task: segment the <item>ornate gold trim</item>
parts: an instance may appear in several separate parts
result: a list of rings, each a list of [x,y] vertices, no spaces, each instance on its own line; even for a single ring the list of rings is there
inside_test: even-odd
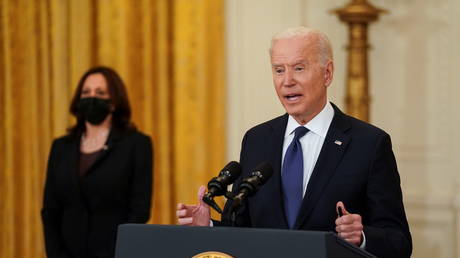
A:
[[[219,252],[213,251],[209,251],[207,252],[201,253],[194,256],[191,258],[233,258],[233,257],[227,254]]]
[[[378,19],[379,14],[388,12],[384,9],[376,8],[365,0],[352,0],[352,2],[342,8],[332,10],[332,13],[337,14],[340,20],[348,24],[349,28],[349,45],[347,46],[348,54],[348,62],[346,84],[346,95],[345,99],[346,105],[346,111],[348,114],[364,121],[369,121],[369,107],[370,103],[368,75],[368,58],[367,54],[369,46],[367,36],[368,24]]]

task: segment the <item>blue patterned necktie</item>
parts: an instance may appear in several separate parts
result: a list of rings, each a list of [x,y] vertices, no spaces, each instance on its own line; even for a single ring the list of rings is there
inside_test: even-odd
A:
[[[285,154],[282,170],[282,182],[285,214],[288,222],[289,228],[293,228],[302,202],[303,192],[303,156],[301,144],[299,140],[310,130],[302,126],[300,126],[295,129],[295,135]]]

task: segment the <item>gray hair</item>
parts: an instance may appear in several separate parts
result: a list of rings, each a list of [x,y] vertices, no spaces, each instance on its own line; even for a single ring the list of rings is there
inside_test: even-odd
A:
[[[309,36],[313,36],[317,39],[315,42],[316,46],[318,49],[319,60],[322,65],[326,65],[329,60],[333,60],[333,54],[331,45],[328,36],[324,33],[318,30],[313,29],[302,26],[297,27],[292,27],[285,30],[277,33],[272,37],[271,41],[271,45],[269,50],[272,55],[272,49],[273,45],[276,40],[297,37],[299,36],[304,37]]]

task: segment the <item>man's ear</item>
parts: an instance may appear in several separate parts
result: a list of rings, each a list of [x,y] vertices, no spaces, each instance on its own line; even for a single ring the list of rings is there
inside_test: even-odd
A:
[[[333,61],[331,60],[329,60],[326,65],[325,68],[324,72],[324,76],[325,86],[328,87],[331,83],[333,78],[334,66]]]

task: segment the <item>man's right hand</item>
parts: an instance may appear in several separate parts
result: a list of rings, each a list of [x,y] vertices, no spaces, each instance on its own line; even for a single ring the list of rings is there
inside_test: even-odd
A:
[[[198,191],[198,198],[199,200],[197,205],[188,205],[179,203],[177,207],[176,215],[178,219],[178,225],[204,226],[210,226],[210,209],[208,205],[204,203],[202,199],[204,195],[206,190],[205,186],[201,186]]]

